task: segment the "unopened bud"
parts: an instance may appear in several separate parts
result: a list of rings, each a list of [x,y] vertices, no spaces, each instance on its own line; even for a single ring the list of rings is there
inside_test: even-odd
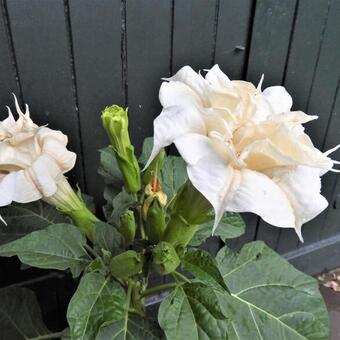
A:
[[[136,223],[133,211],[128,209],[123,212],[123,213],[120,218],[120,225],[118,229],[119,229],[120,233],[124,236],[126,246],[127,245],[128,245],[134,240],[136,232]]]
[[[180,260],[178,256],[174,247],[169,243],[165,242],[161,242],[155,246],[153,250],[153,259],[152,266],[155,271],[161,275],[165,275],[170,273],[176,270],[180,263]]]
[[[127,108],[126,110],[116,105],[114,105],[106,108],[102,113],[102,123],[109,137],[120,169],[124,178],[125,187],[128,192],[135,193],[141,189],[140,170],[139,165],[134,153],[134,148],[130,140],[128,129],[128,121]]]
[[[126,278],[137,274],[141,272],[144,266],[145,258],[143,254],[136,252],[132,250],[129,250],[116,256],[111,259],[110,268],[111,274],[115,277],[119,279]]]

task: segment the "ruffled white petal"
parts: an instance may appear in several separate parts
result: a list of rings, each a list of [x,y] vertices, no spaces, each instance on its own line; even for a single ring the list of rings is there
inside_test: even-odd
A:
[[[289,94],[285,89],[284,87],[280,86],[273,86],[265,89],[262,94],[266,100],[270,105],[275,115],[284,112],[289,112],[291,108],[293,103],[292,98]]]
[[[172,106],[187,106],[194,105],[198,106],[203,105],[201,98],[197,94],[196,92],[187,85],[181,82],[177,81],[173,81],[169,82],[163,82],[160,88],[159,94],[159,98],[162,105],[165,108]]]
[[[295,221],[294,212],[287,197],[280,187],[264,174],[247,169],[241,169],[243,170],[236,171],[234,177],[234,190],[229,195],[229,197],[226,202],[225,208],[227,211],[238,212],[251,212],[257,214],[265,221],[275,226],[283,228],[295,228]]]
[[[210,84],[212,86],[217,89],[223,89],[226,87],[230,86],[231,82],[227,75],[224,74],[221,70],[217,64],[216,64],[208,71],[205,77],[205,78]]]
[[[321,182],[318,169],[304,166],[298,166],[296,167],[277,168],[267,171],[268,174],[284,192],[289,200],[292,207],[293,207],[295,218],[295,229],[301,241],[303,241],[301,233],[301,226],[315,217],[323,211],[328,205],[327,200],[320,194],[321,188]]]
[[[186,134],[191,133],[206,134],[206,129],[205,124],[199,111],[195,106],[188,107],[181,107],[173,106],[165,108],[162,112],[154,121],[154,142],[152,151],[149,159],[145,167],[146,169],[151,162],[158,154],[162,148],[169,145],[174,142],[175,139]]]
[[[209,100],[209,84],[201,75],[197,73],[189,66],[184,66],[173,76],[169,78],[163,78],[164,80],[171,81],[181,82],[190,87],[201,99],[204,106],[208,106],[210,101]]]

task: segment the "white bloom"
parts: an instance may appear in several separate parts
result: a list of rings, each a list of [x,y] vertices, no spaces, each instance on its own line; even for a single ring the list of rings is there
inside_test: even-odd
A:
[[[316,149],[304,131],[302,124],[317,118],[298,111],[291,111],[292,98],[282,86],[274,86],[261,91],[262,78],[257,89],[253,84],[243,81],[232,81],[215,65],[204,77],[196,73],[188,66],[183,67],[180,71],[161,85],[159,97],[163,108],[162,113],[154,120],[154,145],[149,162],[158,154],[161,148],[174,143],[187,164],[188,176],[193,184],[211,203],[215,211],[215,228],[224,211],[239,212],[253,212],[272,225],[284,228],[294,228],[302,241],[301,226],[324,210],[328,204],[325,198],[320,195],[320,176],[332,169],[334,162],[328,156],[330,152],[323,153]]]
[[[26,203],[47,197],[50,197],[56,193],[58,184],[65,180],[63,175],[74,167],[76,159],[76,154],[67,150],[66,146],[68,142],[68,138],[61,132],[50,129],[45,126],[39,127],[31,120],[28,107],[26,104],[26,113],[22,112],[15,97],[16,110],[19,117],[15,120],[10,109],[8,108],[9,115],[6,119],[0,122],[0,207],[8,205],[12,202]]]

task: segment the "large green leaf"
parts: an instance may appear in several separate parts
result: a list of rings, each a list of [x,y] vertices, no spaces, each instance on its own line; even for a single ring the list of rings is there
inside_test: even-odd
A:
[[[115,254],[121,250],[124,246],[124,239],[120,232],[113,226],[107,223],[102,222],[98,222],[95,226],[94,235],[94,242],[95,246],[108,251]]]
[[[236,213],[228,213],[230,212],[224,214],[217,228],[214,233],[214,236],[217,236],[223,241],[241,236],[245,231],[246,226],[240,214]],[[213,217],[212,220],[199,226],[199,228],[197,232],[194,236],[190,243],[191,246],[198,246],[204,242],[208,238],[212,235],[213,226],[214,222]]]
[[[72,339],[93,340],[102,324],[113,321],[123,319],[125,314],[126,307],[126,295],[124,290],[118,283],[114,282],[108,276],[107,278],[94,271],[83,276],[76,292],[72,298],[68,307],[67,314],[67,318],[70,328]]]
[[[222,248],[217,256],[217,261],[226,284],[231,292],[231,296],[225,294],[220,300],[221,305],[231,318],[231,322],[228,331],[230,339],[249,340],[279,340],[283,339],[296,340],[306,339],[311,340],[323,340],[328,339],[329,333],[328,317],[324,302],[319,292],[316,280],[300,272],[262,242],[257,241],[245,245],[239,254],[235,254],[226,247]]]
[[[43,323],[40,308],[33,292],[25,288],[15,287],[5,288],[0,290],[0,340],[26,340],[49,334],[49,331]]]
[[[100,329],[96,338],[96,340],[159,340],[164,338],[162,331],[156,323],[134,314],[130,313],[126,315],[126,318],[103,325]]]
[[[219,305],[219,300],[222,293],[200,283],[193,283],[177,287],[171,294],[164,299],[160,306],[158,317],[159,323],[166,335],[167,339],[176,340],[181,340],[185,339],[189,340],[207,340],[211,339],[218,340],[227,339],[228,320]]]
[[[0,244],[8,243],[9,242],[22,237],[34,231],[43,229],[52,224],[70,222],[69,218],[59,212],[53,207],[41,201],[38,201],[27,204],[12,204],[6,207],[0,208],[0,214],[6,222],[7,226],[0,222]]]
[[[210,285],[217,289],[223,289],[228,290],[225,284],[222,276],[218,268],[215,260],[208,252],[201,249],[192,249],[187,252],[181,259],[182,267],[187,271],[191,273],[198,279],[205,284]]]
[[[86,242],[86,238],[77,227],[69,224],[57,224],[49,226],[45,229],[33,232],[21,238],[4,245],[0,246],[0,256],[4,256],[9,257],[17,255],[22,262],[31,266],[40,268],[51,269],[65,270],[69,268],[74,276],[78,276],[91,259],[84,249]]]

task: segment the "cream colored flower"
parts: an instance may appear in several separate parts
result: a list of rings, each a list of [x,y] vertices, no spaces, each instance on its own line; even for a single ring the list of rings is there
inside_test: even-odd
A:
[[[154,120],[154,145],[149,162],[158,154],[161,148],[174,143],[187,164],[188,176],[195,187],[209,200],[215,211],[215,228],[225,211],[238,212],[253,212],[272,225],[284,228],[294,228],[302,241],[301,225],[316,216],[327,207],[327,201],[320,193],[320,176],[332,169],[335,162],[327,156],[334,150],[324,153],[316,149],[304,131],[302,124],[318,117],[310,116],[300,111],[290,111],[292,106],[292,98],[282,86],[274,86],[261,91],[262,78],[257,89],[253,84],[243,81],[232,81],[215,65],[204,77],[190,69],[187,65],[161,85],[159,97],[163,108],[162,113]]]
[[[0,122],[0,207],[8,205],[12,202],[26,203],[47,197],[50,197],[55,194],[59,183],[65,181],[63,174],[69,171],[74,167],[76,159],[76,154],[67,150],[66,146],[68,142],[68,138],[62,132],[53,130],[45,126],[38,126],[31,120],[29,110],[27,104],[25,113],[22,112],[18,104],[16,97],[14,95],[18,119],[14,118],[10,108],[8,108],[8,118]]]

